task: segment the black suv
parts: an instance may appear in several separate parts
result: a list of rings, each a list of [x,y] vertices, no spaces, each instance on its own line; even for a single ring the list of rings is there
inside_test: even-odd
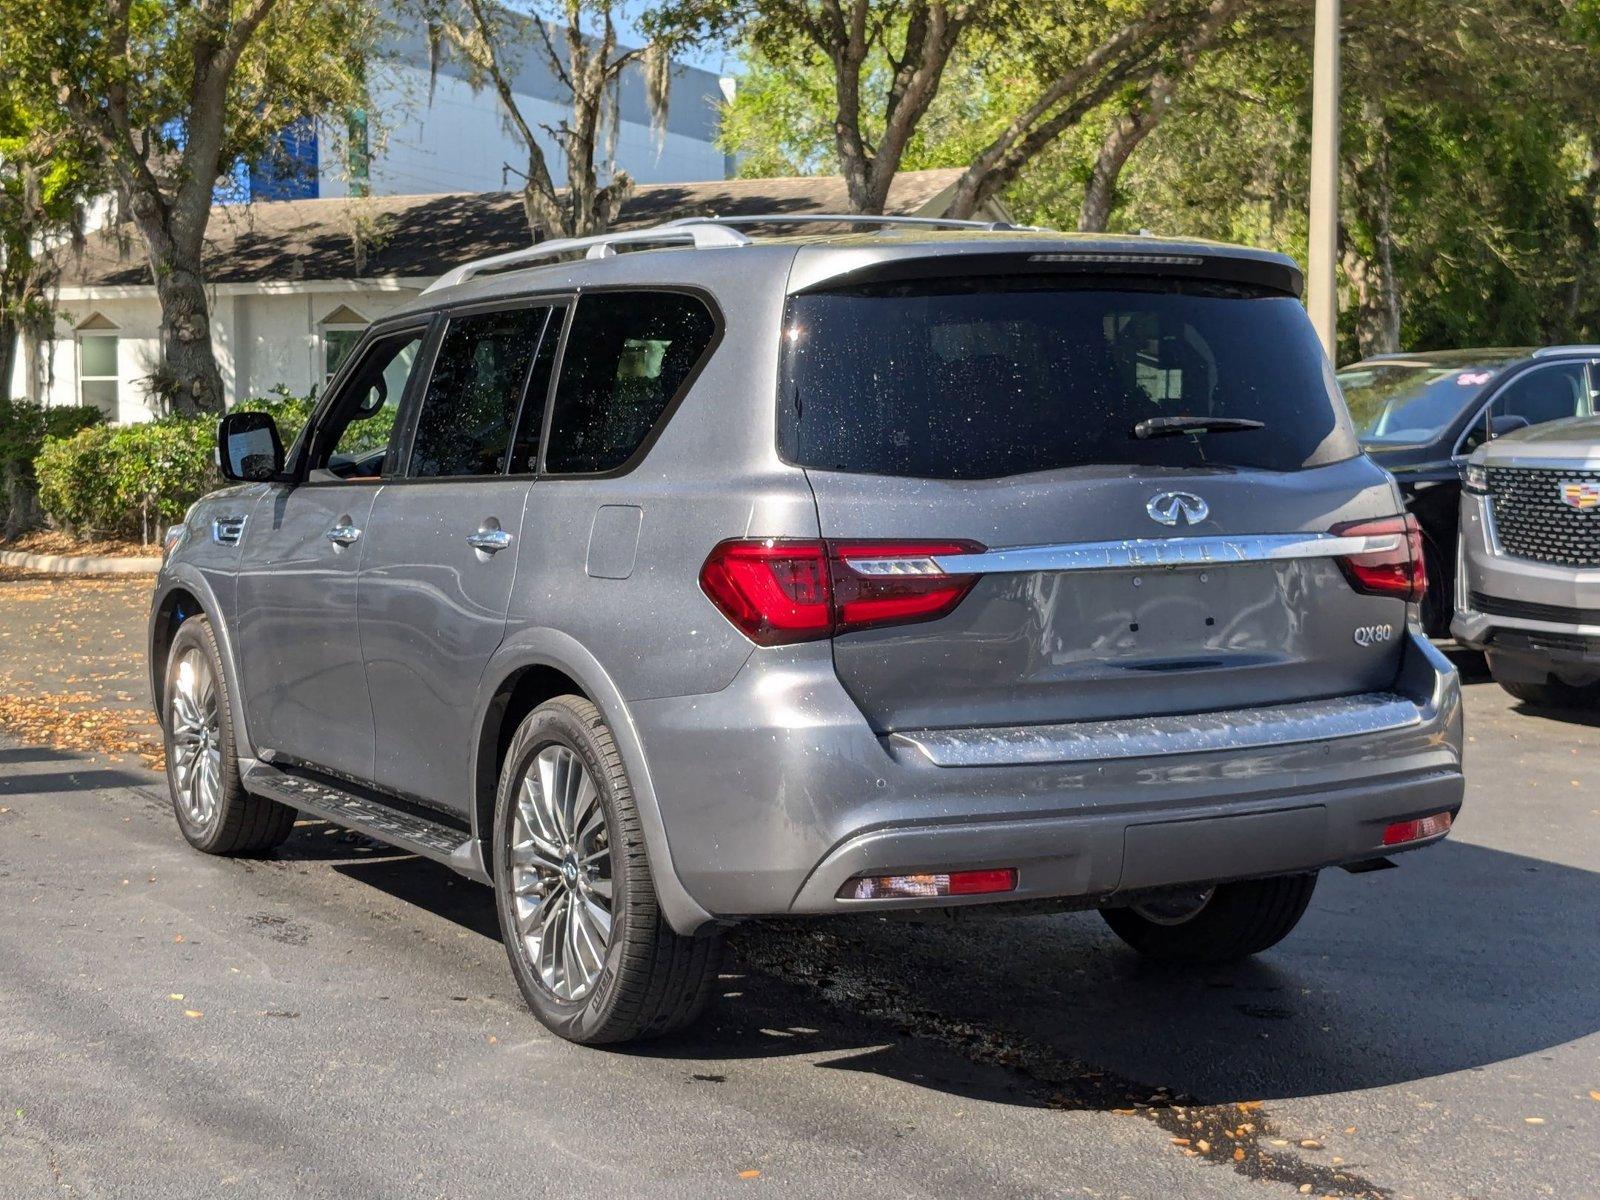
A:
[[[1421,610],[1426,631],[1432,637],[1448,637],[1456,570],[1461,468],[1472,451],[1490,439],[1532,425],[1595,413],[1595,393],[1600,384],[1600,345],[1525,349],[1469,349],[1377,356],[1339,370],[1338,376],[1365,451],[1397,477],[1406,505],[1422,526],[1429,587]]]

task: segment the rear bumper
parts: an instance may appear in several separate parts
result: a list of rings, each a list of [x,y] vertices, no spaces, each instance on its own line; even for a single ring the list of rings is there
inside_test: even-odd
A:
[[[1219,748],[1213,737],[1218,713],[1197,721],[1199,740],[1161,739],[1108,755],[1105,728],[1078,727],[1090,737],[980,765],[944,766],[916,737],[875,735],[838,682],[825,644],[758,653],[729,688],[713,695],[634,703],[633,708],[676,869],[683,886],[708,912],[724,917],[1064,898],[1102,899],[1149,888],[1310,870],[1384,855],[1381,836],[1387,823],[1459,807],[1462,798],[1460,700],[1454,669],[1424,638],[1409,635],[1401,675],[1383,718],[1283,724],[1284,741],[1248,735]],[[836,898],[845,882],[860,874],[976,869],[1013,866],[1019,886],[1005,895],[937,900],[853,901]],[[1246,709],[1235,723],[1243,730],[1255,720]]]

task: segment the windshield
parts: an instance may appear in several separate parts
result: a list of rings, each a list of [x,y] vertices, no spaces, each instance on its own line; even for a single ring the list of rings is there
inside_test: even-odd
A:
[[[1493,366],[1405,362],[1373,362],[1342,371],[1337,376],[1363,445],[1417,445],[1432,441],[1481,395],[1495,374]]]
[[[1075,280],[1041,277],[921,281],[798,295],[789,305],[779,427],[780,448],[788,461],[813,468],[938,479],[988,478],[1094,464],[1184,467],[1222,466],[1292,470],[1351,457],[1359,451],[1304,307],[1292,298],[1230,286],[1170,280]],[[1237,419],[1173,436],[1135,436],[1140,421],[1171,416]]]

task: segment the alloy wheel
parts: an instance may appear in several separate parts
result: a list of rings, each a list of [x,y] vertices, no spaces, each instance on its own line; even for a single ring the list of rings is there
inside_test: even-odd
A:
[[[199,829],[208,826],[218,811],[222,789],[222,744],[218,687],[209,660],[199,649],[191,649],[181,657],[176,666],[169,715],[176,799],[184,815]]]
[[[579,755],[563,744],[545,746],[529,764],[519,782],[509,855],[513,908],[517,932],[528,958],[546,988],[559,1000],[571,1002],[586,998],[599,978],[611,938],[614,894],[609,831],[598,787]]]

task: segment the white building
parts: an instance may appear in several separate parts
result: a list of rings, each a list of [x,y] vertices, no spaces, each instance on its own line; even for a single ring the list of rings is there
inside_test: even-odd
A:
[[[206,261],[214,342],[228,403],[261,396],[280,386],[301,395],[323,384],[343,352],[365,326],[409,300],[440,274],[461,262],[526,246],[529,238],[518,193],[455,194],[306,199],[214,207]],[[28,381],[22,354],[15,390],[51,405],[85,403],[101,406],[113,421],[132,422],[154,416],[144,383],[159,362],[160,307],[138,239],[128,230],[103,230],[91,236],[83,255],[68,267],[59,291],[56,337],[43,351],[51,366]],[[684,215],[844,212],[848,207],[844,183],[838,176],[644,185],[625,204],[619,228],[649,225]],[[901,173],[891,189],[887,212],[932,216],[944,213],[960,169]],[[358,266],[353,230],[380,230]],[[993,205],[983,216],[1006,220],[1002,208]]]

